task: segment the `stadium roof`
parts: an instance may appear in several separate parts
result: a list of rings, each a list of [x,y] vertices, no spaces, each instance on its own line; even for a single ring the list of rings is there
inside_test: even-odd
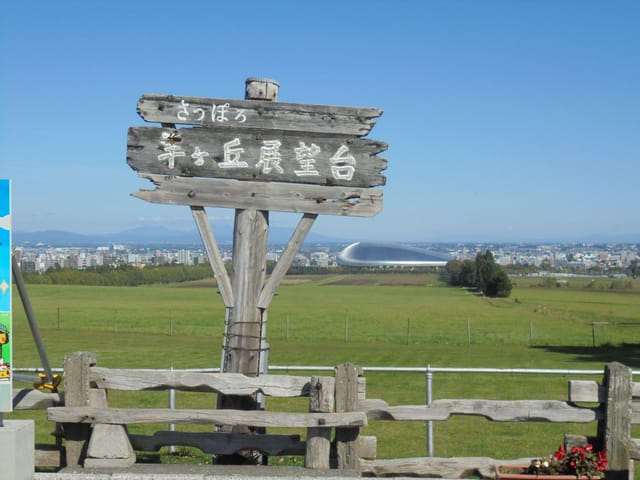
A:
[[[346,247],[337,257],[338,264],[349,266],[444,266],[452,258],[447,254],[429,251],[424,249],[393,244],[382,244],[357,242]]]

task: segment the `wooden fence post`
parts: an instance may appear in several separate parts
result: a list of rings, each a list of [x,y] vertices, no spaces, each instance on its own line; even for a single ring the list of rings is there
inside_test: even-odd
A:
[[[632,376],[631,369],[618,362],[611,362],[605,366],[603,384],[606,393],[605,416],[598,424],[598,436],[607,455],[608,465],[605,474],[606,480],[628,480],[630,471],[629,467],[630,457],[626,445],[631,433]]]
[[[74,407],[80,406],[85,407],[90,405],[89,381],[88,376],[90,367],[96,364],[96,355],[91,352],[74,352],[64,358],[64,382],[65,406]],[[82,465],[86,456],[90,434],[90,424],[64,424],[63,428],[66,441],[66,466]]]
[[[330,467],[331,428],[325,427],[311,427],[307,429],[307,435],[305,461],[305,467],[320,470],[328,470]],[[335,382],[334,378],[328,377],[317,377],[313,376],[310,382],[309,407],[309,412],[331,413],[334,409],[335,387]]]
[[[336,367],[335,379],[336,401],[336,412],[340,413],[344,412],[355,411],[359,410],[358,389],[358,377],[362,375],[362,368],[352,363],[345,363]],[[359,427],[344,427],[342,428],[336,428],[336,448],[338,468],[340,469],[359,470],[358,438],[360,431]]]

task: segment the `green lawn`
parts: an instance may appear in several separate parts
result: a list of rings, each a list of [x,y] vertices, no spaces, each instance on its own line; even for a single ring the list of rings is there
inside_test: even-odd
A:
[[[587,289],[575,284],[568,288],[538,289],[534,281],[518,278],[509,299],[489,299],[441,285],[435,276],[423,274],[286,277],[268,312],[268,335],[271,365],[334,365],[348,361],[367,366],[404,366],[602,369],[606,362],[617,360],[637,370],[640,366],[640,286],[624,291]],[[136,287],[97,287],[28,285],[29,294],[52,366],[61,367],[65,354],[81,350],[96,352],[99,366],[135,368],[199,368],[219,366],[225,313],[219,293],[210,282]],[[487,456],[508,458],[545,455],[554,451],[565,433],[594,434],[596,425],[501,424],[476,418],[460,417],[435,425],[435,455],[440,456]],[[438,373],[434,377],[434,398],[566,398],[567,377],[544,375],[490,375]],[[364,433],[378,435],[379,457],[425,456],[425,424],[376,422]],[[368,398],[383,398],[391,404],[420,404],[425,402],[425,381],[423,373],[367,373]],[[18,296],[14,298],[13,338],[15,368],[39,366],[39,360]],[[111,405],[167,406],[167,393],[112,393]],[[216,402],[211,395],[178,393],[178,406],[211,408]],[[15,412],[7,418],[38,418],[38,441],[48,441],[53,427],[45,421],[43,412]],[[270,400],[269,409],[306,409],[305,401]]]

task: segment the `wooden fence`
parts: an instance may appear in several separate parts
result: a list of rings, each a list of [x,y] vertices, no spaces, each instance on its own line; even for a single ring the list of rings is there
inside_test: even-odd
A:
[[[15,408],[47,408],[48,418],[63,426],[65,464],[104,467],[128,466],[136,462],[135,451],[153,451],[167,445],[195,446],[213,455],[229,455],[241,450],[256,450],[268,455],[304,455],[306,467],[321,470],[334,468],[358,471],[364,476],[419,476],[458,478],[472,474],[493,477],[496,463],[517,463],[523,460],[499,460],[488,458],[447,458],[427,457],[395,459],[375,459],[375,438],[360,436],[361,428],[373,421],[445,421],[453,415],[474,415],[500,422],[598,423],[596,438],[566,437],[573,443],[590,442],[606,450],[609,461],[606,479],[627,480],[633,477],[632,459],[640,460],[640,441],[631,437],[631,424],[640,424],[640,383],[633,383],[630,368],[616,362],[605,365],[603,382],[570,380],[567,400],[519,400],[449,399],[437,400],[428,405],[389,406],[383,399],[366,399],[365,381],[360,368],[352,364],[338,365],[334,377],[315,377],[280,375],[245,376],[241,374],[111,369],[98,367],[93,354],[79,351],[65,358],[64,394],[23,393]],[[138,390],[155,391],[169,389],[245,396],[260,393],[268,396],[309,398],[309,411],[305,413],[231,410],[133,409],[110,408],[107,403],[107,390]],[[247,434],[230,431],[210,433],[159,431],[152,435],[127,434],[126,426],[140,423],[178,423],[207,424],[232,427],[247,425],[254,427],[303,427],[307,429],[306,442],[297,435]]]

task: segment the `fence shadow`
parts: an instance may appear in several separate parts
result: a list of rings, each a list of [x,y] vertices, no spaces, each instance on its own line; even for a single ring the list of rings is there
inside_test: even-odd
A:
[[[596,361],[602,363],[607,363],[613,361],[623,362],[632,369],[640,368],[640,343],[625,343],[621,344],[611,345],[606,344],[594,347],[586,346],[538,346],[533,348],[543,349],[550,352],[561,353],[574,356],[579,361]]]

